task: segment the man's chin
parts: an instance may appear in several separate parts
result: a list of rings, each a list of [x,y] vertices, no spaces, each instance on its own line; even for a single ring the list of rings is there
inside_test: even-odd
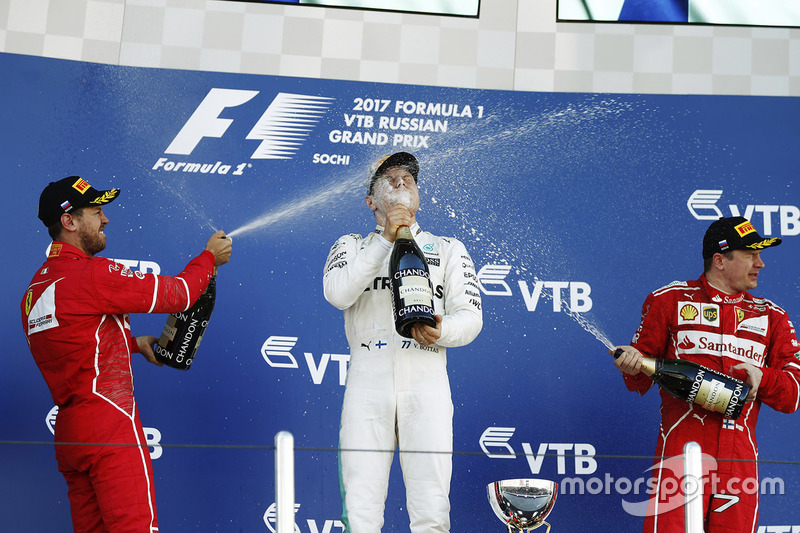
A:
[[[406,192],[407,193],[398,193],[390,197],[390,202],[394,205],[402,205],[410,209],[413,204],[413,200],[411,194]]]
[[[88,254],[93,256],[105,250],[106,246],[106,241],[103,236],[103,239],[99,239],[91,243],[91,245],[86,247],[86,251]]]

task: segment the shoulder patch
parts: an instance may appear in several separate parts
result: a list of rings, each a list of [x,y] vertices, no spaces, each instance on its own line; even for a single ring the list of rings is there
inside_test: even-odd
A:
[[[691,287],[688,282],[684,281],[674,281],[652,292],[653,295],[658,295],[662,293],[671,291],[672,290],[696,290],[698,287]]]

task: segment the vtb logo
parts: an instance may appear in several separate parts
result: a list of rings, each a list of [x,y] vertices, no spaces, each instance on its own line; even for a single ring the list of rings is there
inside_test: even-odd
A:
[[[299,337],[279,336],[270,336],[263,344],[261,350],[262,356],[270,367],[276,368],[299,369],[297,360],[291,351],[297,343]],[[346,382],[347,371],[350,358],[349,354],[339,354],[323,353],[318,364],[312,352],[304,352],[305,359],[314,384],[318,385],[322,384],[329,362],[338,364],[339,385],[344,386]]]
[[[262,141],[251,157],[253,159],[291,159],[330,106],[334,98],[287,93],[278,93],[245,138],[249,140],[258,140]],[[170,154],[190,155],[204,137],[221,138],[234,120],[219,117],[225,109],[242,105],[253,99],[260,91],[212,88],[164,152]]]
[[[578,313],[591,311],[593,304],[591,293],[591,286],[584,282],[554,281],[545,281],[536,279],[531,288],[525,280],[518,280],[518,284],[528,311],[535,312],[539,301],[543,296],[552,299],[553,307],[553,312],[561,312],[563,308],[570,312]],[[478,271],[476,276],[479,289],[486,295],[512,296],[513,292],[506,279],[512,269],[512,265],[502,264],[486,264]],[[562,298],[565,290],[568,292],[569,302],[568,306]],[[543,289],[551,290],[551,295],[543,295]]]
[[[567,474],[567,458],[572,456],[574,464],[574,472],[579,475],[592,474],[597,470],[596,450],[591,443],[540,443],[535,453],[530,443],[522,442],[521,446],[532,474],[538,475],[542,469],[544,460],[548,456],[553,456],[548,450],[556,453],[557,473],[562,474]],[[518,456],[509,442],[517,429],[513,427],[488,427],[482,434],[479,440],[480,447],[486,456],[491,459],[514,459]]]
[[[317,519],[307,519],[308,533],[330,533],[343,532],[345,528],[344,524],[339,520],[335,519],[331,520],[324,520],[321,525],[317,523]],[[272,503],[264,514],[262,519],[271,533],[277,533],[277,508],[276,503]],[[305,533],[298,525],[295,518],[293,533]],[[296,516],[301,505],[298,503],[294,503],[294,511]],[[281,531],[287,531],[283,527]]]
[[[791,236],[800,235],[800,207],[793,205],[752,205],[740,206],[736,204],[728,204],[729,215],[725,215],[717,204],[724,191],[720,189],[698,189],[693,192],[687,201],[687,207],[692,216],[697,220],[708,220],[712,221],[724,216],[731,216],[735,217],[742,216],[752,222],[755,216],[759,224],[763,228],[762,235],[771,235],[776,233],[782,236]]]

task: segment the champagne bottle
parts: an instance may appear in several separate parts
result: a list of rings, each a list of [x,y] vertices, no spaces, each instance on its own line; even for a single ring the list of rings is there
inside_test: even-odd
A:
[[[411,328],[417,321],[436,327],[435,313],[433,305],[433,293],[427,261],[415,241],[408,226],[401,226],[398,231],[389,262],[389,271],[395,327],[398,334],[407,338],[411,338]]]
[[[188,370],[191,366],[206,329],[215,304],[216,290],[216,267],[205,291],[187,311],[169,315],[159,340],[155,346],[155,354],[158,361],[168,366],[182,370]]]
[[[647,375],[666,392],[679,399],[696,404],[710,411],[720,413],[726,418],[735,419],[739,417],[745,404],[745,399],[750,390],[750,386],[742,381],[694,362],[680,359],[666,359],[643,357],[640,370]],[[614,353],[615,359],[622,355],[623,350],[619,347]]]

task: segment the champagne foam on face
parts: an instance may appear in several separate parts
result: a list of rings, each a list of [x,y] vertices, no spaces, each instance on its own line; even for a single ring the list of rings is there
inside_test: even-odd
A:
[[[384,179],[379,179],[374,183],[372,196],[373,200],[381,212],[385,214],[393,207],[397,205],[402,205],[410,209],[415,209],[414,195],[411,190],[404,188],[397,188]]]
[[[394,205],[402,205],[410,209],[413,205],[413,202],[411,194],[409,191],[400,191],[392,195],[392,198]]]

